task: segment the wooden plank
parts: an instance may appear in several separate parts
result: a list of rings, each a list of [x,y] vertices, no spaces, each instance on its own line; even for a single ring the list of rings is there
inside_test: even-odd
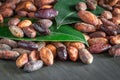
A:
[[[120,57],[118,62],[118,58],[117,60],[116,58],[117,61],[115,61],[113,57],[110,57],[106,55],[94,55],[94,60],[93,64],[89,65],[86,65],[82,63],[80,62],[82,61],[78,61],[74,63],[75,62],[67,61],[64,62],[58,61],[57,60],[53,66],[46,67],[48,66],[46,66],[39,70],[35,72],[30,73],[26,73],[19,69],[15,66],[15,62],[9,61],[0,60],[0,80],[119,80],[120,78],[120,63],[119,65]]]

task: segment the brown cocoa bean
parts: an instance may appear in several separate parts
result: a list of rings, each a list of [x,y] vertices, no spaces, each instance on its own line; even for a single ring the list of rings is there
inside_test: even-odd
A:
[[[96,26],[98,25],[98,18],[96,17],[97,16],[92,13],[88,11],[84,11],[82,10],[78,12],[78,15],[81,20],[89,24]]]
[[[103,13],[102,11],[101,17],[108,19],[112,19],[112,13],[109,11],[104,11]]]
[[[88,40],[89,45],[92,45],[100,43],[101,44],[107,44],[108,42],[108,40],[107,39],[102,37],[97,37],[99,38],[92,38]]]
[[[84,33],[88,32],[87,33],[91,32],[95,32],[96,30],[95,26],[85,23],[76,23],[75,25],[75,29],[81,31],[82,32],[86,32]]]
[[[9,26],[9,29],[13,36],[14,35],[16,37],[22,38],[23,36],[24,38],[24,33],[21,28],[20,28],[17,26]]]
[[[54,57],[55,58],[57,54],[56,51],[56,47],[54,45],[50,44],[49,44],[45,47],[49,49],[50,49]]]
[[[46,43],[44,42],[39,42],[37,43],[38,47],[38,51],[40,51],[42,47],[45,47],[46,45]]]
[[[88,35],[92,38],[99,37],[106,37],[106,33],[101,31],[97,31]]]
[[[8,21],[8,25],[11,26],[16,26],[20,21],[20,19],[18,18],[12,18]]]
[[[77,11],[84,10],[88,9],[87,8],[87,7],[86,3],[82,2],[79,2],[75,7]]]
[[[95,0],[86,0],[86,3],[88,7],[88,9],[92,10],[96,10],[97,5],[97,1]]]
[[[35,61],[39,60],[39,55],[37,51],[32,51],[29,55],[29,61]]]
[[[36,33],[37,33],[32,26],[32,25],[27,27],[23,27],[23,31],[27,37],[31,38],[35,38],[36,37]]]
[[[26,11],[24,11],[20,10],[22,11],[17,11],[17,15],[23,17],[27,16],[28,12]]]
[[[71,60],[75,62],[78,58],[78,52],[77,48],[76,48],[72,46],[68,46],[68,48],[67,49],[70,60]]]
[[[120,9],[118,8],[114,8],[113,12],[111,13],[115,16],[120,15]]]
[[[15,51],[5,50],[0,50],[0,59],[12,60],[16,60],[17,58],[20,54],[19,53]]]
[[[118,33],[118,35],[110,37],[110,43],[114,45],[116,44],[120,44],[120,35]]]
[[[116,26],[113,22],[108,20],[109,19],[104,18],[101,18],[101,20],[103,24],[103,25],[108,26]]]
[[[28,61],[28,56],[25,52],[24,54],[22,54],[18,57],[16,61],[16,65],[18,68],[22,68]]]
[[[120,23],[120,17],[113,17],[112,20],[112,22],[116,24],[117,25],[119,25]]]
[[[30,52],[32,51],[21,48],[13,48],[12,51],[16,51],[21,54],[25,53],[30,54]]]
[[[86,64],[91,64],[93,61],[93,57],[91,53],[86,49],[83,49],[79,50],[79,57],[82,62]]]
[[[11,50],[11,47],[9,45],[5,44],[0,44],[0,50]]]
[[[41,9],[49,9],[54,7],[51,5],[44,5],[39,8]]]
[[[13,48],[16,48],[17,46],[17,42],[13,41],[15,40],[9,40],[11,39],[3,38],[5,39],[1,39],[0,42],[2,44],[6,44]]]
[[[21,28],[27,27],[31,25],[33,23],[29,20],[24,20],[20,22],[19,22],[17,26]]]
[[[49,65],[47,66],[53,65],[54,61],[54,58],[52,53],[51,50],[45,47],[41,48],[41,49],[39,53],[41,60],[45,63],[43,64]]]
[[[35,12],[30,12],[27,14],[29,18],[35,18]]]
[[[0,15],[1,13],[3,17],[9,17],[13,15],[13,10],[10,8],[3,8],[5,9],[0,9]]]
[[[111,48],[111,45],[109,44],[95,44],[91,46],[87,49],[91,52],[91,53],[96,54],[106,51],[110,48]]]
[[[25,1],[23,2],[22,2],[19,4],[17,6],[15,10],[17,11],[15,12],[22,10],[29,11],[33,11],[33,12],[37,10],[37,9],[34,4],[30,1]]]
[[[116,45],[114,45],[114,46],[110,48],[109,53],[111,56],[120,56],[120,44]]]

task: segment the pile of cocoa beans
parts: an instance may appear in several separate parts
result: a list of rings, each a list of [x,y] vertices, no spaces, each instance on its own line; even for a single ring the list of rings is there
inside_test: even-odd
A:
[[[86,2],[80,2],[76,5],[76,9],[78,12],[78,16],[81,20],[81,22],[76,23],[74,27],[75,29],[84,33],[87,38],[87,40],[89,44],[90,45],[88,49],[91,52],[89,53],[95,54],[99,54],[105,51],[109,50],[109,54],[112,56],[120,56],[120,33],[119,35],[120,31],[120,1],[118,0],[86,0]],[[108,10],[103,11],[100,15],[101,16],[97,16],[90,12],[90,10],[96,10],[97,4],[98,4],[102,7]],[[108,7],[109,5],[109,9]]]
[[[109,56],[120,56],[120,5],[120,1],[118,0],[87,0],[84,2],[80,2],[76,5],[76,9],[78,12],[78,17],[79,17],[81,21],[75,24],[74,28],[79,31],[83,32],[84,35],[89,44],[89,47],[86,47],[83,43],[79,42],[42,42],[22,41],[16,41],[4,38],[5,39],[0,39],[0,59],[5,60],[12,60],[16,61],[16,66],[26,72],[30,72],[35,71],[43,67],[44,65],[49,66],[53,65],[55,61],[55,59],[58,59],[62,61],[70,60],[75,62],[80,59],[83,63],[87,64],[91,64],[93,61],[93,55],[91,54],[101,54],[106,51],[108,51]],[[32,18],[43,18],[34,23],[33,23],[29,20],[24,20],[20,21],[18,17],[13,18],[9,20],[8,24],[11,32],[14,36],[18,37],[22,37],[26,36],[30,38],[34,38],[36,36],[36,32],[38,32],[41,34],[46,35],[50,33],[49,28],[52,24],[52,22],[50,19],[56,16],[57,16],[58,12],[52,8],[51,4],[53,5],[55,2],[55,0],[7,0],[4,2],[0,3],[0,22],[2,23],[4,18],[2,17],[8,17],[12,16],[14,11],[14,15],[20,16],[25,17],[23,16],[28,16]],[[96,10],[97,5],[99,5],[104,8],[107,9],[99,16],[97,16],[90,12],[90,10]],[[46,14],[50,12],[52,11],[55,12],[54,16],[50,16]],[[8,13],[9,14],[4,14],[4,13]]]
[[[5,1],[0,1],[0,23],[3,23],[4,22],[4,18],[10,17],[14,17],[8,22],[9,27],[10,26],[9,28],[12,34],[16,37],[24,37],[24,32],[25,33],[25,37],[26,36],[30,38],[32,38],[36,37],[36,29],[40,34],[44,35],[48,35],[50,32],[49,28],[52,24],[52,23],[51,19],[52,20],[58,15],[58,11],[53,8],[53,7],[56,2],[56,0],[3,0]],[[19,18],[23,18],[21,17],[25,17],[37,19],[42,19],[40,20],[34,24],[35,29],[34,29],[31,21],[29,20],[24,20],[20,22]]]
[[[93,61],[93,57],[91,53],[86,49],[85,50],[85,45],[83,43],[77,42],[63,42],[65,43],[57,42],[40,42],[24,41],[16,41],[4,38],[5,39],[0,39],[0,59],[5,60],[11,60],[16,61],[16,66],[21,69],[22,69],[27,72],[30,72],[35,71],[43,67],[43,65],[45,65],[50,66],[54,64],[54,60],[57,59],[62,60],[60,61],[65,61],[69,59],[72,61],[76,62],[76,61],[80,59],[83,63],[87,64],[91,64]]]

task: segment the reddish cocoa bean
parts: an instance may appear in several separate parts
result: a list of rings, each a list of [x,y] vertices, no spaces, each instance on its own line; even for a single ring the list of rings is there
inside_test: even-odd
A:
[[[106,33],[101,31],[97,31],[88,35],[92,38],[99,37],[106,37]]]
[[[19,53],[15,51],[5,50],[0,50],[0,59],[12,60],[16,60],[17,58],[20,54]]]
[[[110,47],[111,49],[111,45],[109,44],[95,44],[91,46],[87,49],[92,53],[95,54],[100,54],[102,52],[107,51]]]

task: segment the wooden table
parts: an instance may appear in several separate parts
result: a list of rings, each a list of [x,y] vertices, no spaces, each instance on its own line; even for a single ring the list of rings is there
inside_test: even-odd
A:
[[[31,73],[26,73],[19,69],[15,66],[15,62],[9,61],[0,60],[0,80],[120,80],[120,59],[118,58],[116,59],[105,54],[102,54],[98,55],[94,55],[94,62],[90,65],[86,65],[82,63],[81,62],[81,61],[74,62],[68,61],[62,62],[60,61],[56,61],[54,65],[52,66],[46,67],[48,66],[46,66],[39,70]]]

